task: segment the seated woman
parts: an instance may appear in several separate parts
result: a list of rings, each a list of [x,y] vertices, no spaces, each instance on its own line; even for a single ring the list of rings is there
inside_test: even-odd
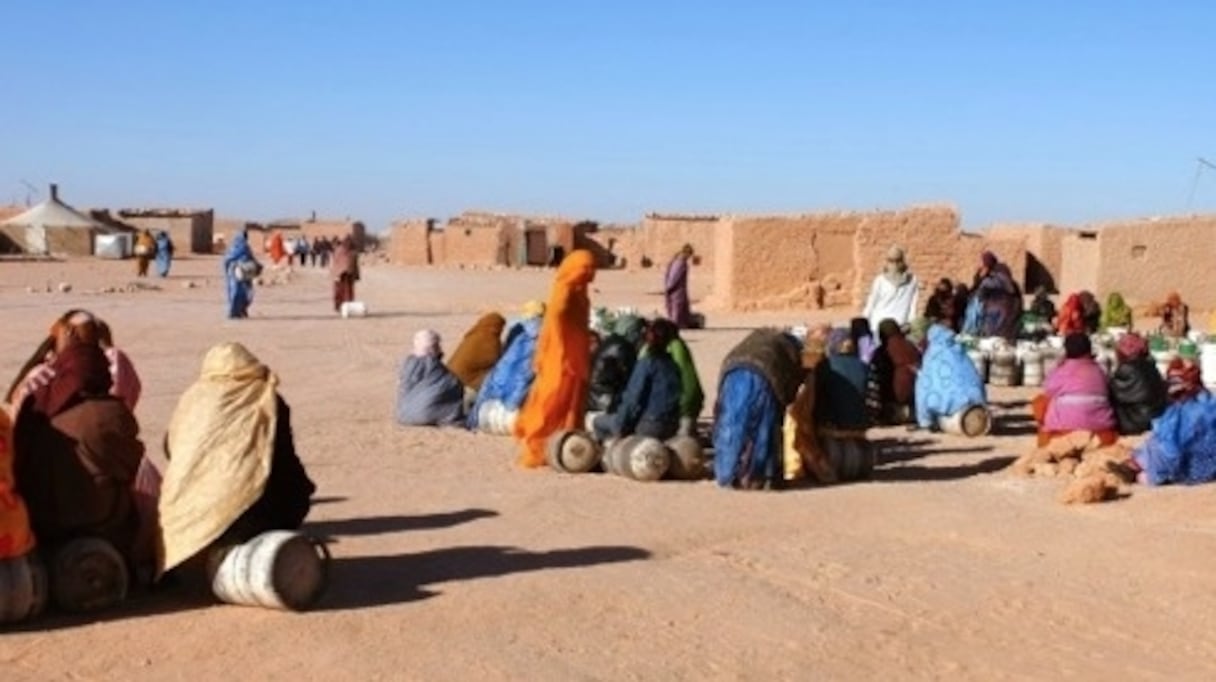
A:
[[[666,441],[677,434],[680,424],[681,378],[679,368],[666,350],[677,332],[675,325],[666,320],[658,320],[644,331],[645,352],[634,368],[627,386],[616,407],[612,412],[595,416],[593,423],[596,438],[602,441],[636,434]]]
[[[1161,333],[1172,338],[1182,338],[1188,335],[1190,330],[1189,319],[1189,308],[1183,302],[1178,292],[1171,292],[1167,298],[1166,302],[1161,311],[1162,320]]]
[[[1133,462],[1139,470],[1139,480],[1150,485],[1207,483],[1216,480],[1216,399],[1202,387],[1198,366],[1175,359],[1171,364],[1167,379],[1171,394],[1171,404],[1153,424],[1151,435],[1133,452]]]
[[[1113,291],[1108,297],[1106,307],[1101,311],[1100,326],[1100,331],[1107,331],[1113,328],[1120,328],[1129,331],[1133,328],[1133,312],[1119,293]]]
[[[759,489],[779,484],[782,479],[780,463],[781,438],[780,429],[785,409],[795,398],[803,379],[798,342],[793,337],[772,329],[760,329],[752,332],[727,354],[721,369],[717,402],[714,411],[714,472],[717,485],[727,488]]]
[[[142,389],[140,380],[129,358],[120,350],[114,347],[108,325],[85,310],[74,309],[66,312],[52,324],[51,330],[19,372],[9,390],[6,399],[15,414],[27,395],[33,390],[46,384],[53,375],[51,368],[56,353],[75,339],[81,339],[90,344],[99,344],[108,359],[111,378],[111,394],[121,399],[133,411],[138,401]]]
[[[785,443],[786,455],[785,480],[794,480],[808,474],[820,483],[834,483],[837,479],[833,466],[820,441],[815,417],[818,377],[827,354],[827,345],[830,327],[823,325],[811,329],[807,336],[801,355],[801,366],[806,374],[793,402],[787,409],[785,428]]]
[[[535,377],[533,363],[545,304],[538,302],[531,302],[525,306],[523,319],[512,326],[507,335],[507,340],[503,354],[487,376],[467,419],[467,428],[475,431],[484,426],[480,423],[482,410],[488,405],[498,403],[508,412],[515,413],[523,403]],[[511,425],[506,425],[508,434]]]
[[[243,543],[266,531],[299,529],[310,509],[314,487],[295,450],[289,407],[277,391],[279,379],[247,349],[238,343],[224,343],[211,348],[205,355],[198,380],[182,395],[170,420],[165,441],[166,466],[158,504],[162,551],[158,562],[158,576],[183,565],[213,546]]]
[[[601,413],[615,411],[637,363],[639,347],[644,340],[645,322],[636,316],[623,316],[615,324],[612,332],[600,340],[593,351],[587,408],[588,412]]]
[[[1039,323],[1053,329],[1057,315],[1056,307],[1050,298],[1047,288],[1039,285],[1036,289],[1030,306],[1028,312],[1038,319]]]
[[[917,426],[929,430],[938,428],[940,419],[954,415],[973,406],[986,405],[986,392],[983,380],[953,332],[941,325],[933,325],[928,332],[928,345],[915,381],[915,405]]]
[[[1055,329],[1060,336],[1068,336],[1074,334],[1088,334],[1081,299],[1079,294],[1071,294],[1066,299],[1057,317]]]
[[[681,380],[680,415],[679,435],[691,436],[695,434],[697,423],[704,405],[704,394],[691,351],[675,329],[675,334],[667,348],[668,353],[679,369]]]
[[[1048,375],[1044,384],[1044,393],[1033,400],[1032,405],[1035,419],[1039,426],[1038,444],[1043,447],[1054,437],[1074,432],[1090,432],[1097,436],[1103,445],[1113,445],[1118,439],[1117,423],[1110,401],[1105,373],[1093,357],[1090,339],[1086,334],[1074,333],[1065,338],[1065,360]]]
[[[1085,333],[1092,335],[1096,333],[1100,330],[1103,311],[1101,306],[1098,302],[1096,296],[1091,292],[1085,290],[1078,293],[1078,299]]]
[[[841,431],[863,431],[870,426],[865,399],[868,369],[859,357],[851,335],[844,330],[834,330],[829,340],[827,361],[816,374],[816,396],[814,417],[816,424],[823,428]]]
[[[464,389],[459,380],[443,363],[439,334],[430,330],[423,330],[416,333],[413,342],[413,352],[404,362],[400,371],[397,399],[396,415],[398,423],[407,426],[445,426],[456,425],[463,421]]]
[[[921,353],[905,336],[894,320],[884,320],[879,327],[880,344],[871,361],[868,403],[872,418],[878,423],[898,425],[908,423],[912,416],[916,377],[921,361]]]
[[[1167,401],[1166,383],[1150,357],[1147,343],[1142,336],[1132,333],[1120,338],[1116,345],[1116,357],[1118,364],[1109,381],[1111,401],[1116,417],[1119,433],[1123,435],[1136,435],[1149,431],[1153,419],[1157,418],[1164,411]]]
[[[447,362],[447,366],[462,384],[470,396],[470,403],[480,389],[486,377],[500,358],[502,351],[501,337],[506,324],[505,319],[499,313],[488,313],[480,318],[466,333],[455,351]]]
[[[131,487],[144,456],[144,446],[139,437],[139,425],[127,405],[111,395],[112,382],[108,362],[97,341],[97,327],[91,319],[61,330],[58,349],[49,365],[47,381],[33,388],[23,400],[14,429],[14,464],[18,490],[28,506],[31,525],[39,544],[48,549],[79,537],[90,536],[106,540],[131,563],[136,563],[134,553],[139,522]]]

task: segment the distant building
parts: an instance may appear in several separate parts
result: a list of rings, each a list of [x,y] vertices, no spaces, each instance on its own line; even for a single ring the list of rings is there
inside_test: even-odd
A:
[[[208,209],[157,208],[127,208],[118,210],[118,215],[124,222],[142,230],[147,230],[155,234],[162,231],[168,234],[179,251],[200,254],[212,253],[213,247],[214,225],[214,210]]]
[[[100,234],[113,234],[115,230],[80,212],[60,200],[57,185],[51,184],[48,199],[0,223],[0,231],[4,236],[3,241],[23,252],[38,255],[88,256],[93,254],[95,237]]]

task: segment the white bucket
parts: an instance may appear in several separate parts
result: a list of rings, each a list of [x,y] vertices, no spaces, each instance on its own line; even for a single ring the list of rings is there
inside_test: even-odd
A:
[[[343,302],[340,307],[340,314],[342,318],[359,318],[366,317],[367,313],[367,308],[364,302],[358,301]]]
[[[1169,366],[1173,360],[1178,357],[1177,352],[1173,350],[1159,351],[1151,353],[1157,368],[1163,378],[1167,375]]]
[[[1022,385],[1026,387],[1038,387],[1042,385],[1044,377],[1044,364],[1043,355],[1037,350],[1031,349],[1025,351],[1022,356]]]
[[[511,435],[518,414],[517,410],[508,410],[502,402],[497,400],[490,400],[483,403],[479,409],[478,418],[478,431],[493,435]]]
[[[208,574],[213,592],[220,600],[232,604],[290,610],[303,610],[314,604],[326,587],[330,554],[324,542],[297,532],[279,530],[264,533],[241,545],[213,549],[208,561]]]

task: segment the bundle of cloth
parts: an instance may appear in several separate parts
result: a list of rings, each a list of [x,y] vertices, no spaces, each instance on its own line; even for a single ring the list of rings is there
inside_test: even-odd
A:
[[[490,407],[497,407],[511,414],[517,413],[527,396],[535,377],[534,359],[545,306],[541,301],[532,301],[524,305],[522,318],[509,329],[501,356],[484,378],[465,424],[471,431],[484,430],[486,426],[482,422],[482,413]],[[509,426],[503,435],[511,430]]]

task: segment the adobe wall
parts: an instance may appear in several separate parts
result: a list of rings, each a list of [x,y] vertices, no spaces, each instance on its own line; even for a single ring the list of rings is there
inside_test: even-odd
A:
[[[928,206],[896,211],[884,211],[861,214],[854,252],[857,274],[853,281],[853,305],[863,306],[874,278],[882,271],[888,251],[893,244],[903,247],[911,270],[926,288],[941,277],[964,278],[969,285],[983,244],[964,239],[959,229],[960,221],[956,209],[946,206]]]
[[[853,299],[854,261],[854,242],[863,218],[862,214],[850,213],[757,217],[732,217],[716,225],[714,242],[715,262],[711,300],[713,305],[741,310],[804,309],[848,303]]]
[[[1061,243],[1061,259],[1062,265],[1058,287],[1063,296],[1083,290],[1099,293],[1099,273],[1101,262],[1098,234],[1094,232],[1078,232],[1064,237]]]
[[[595,254],[597,267],[604,269],[616,267],[631,269],[638,269],[646,250],[640,228],[632,226],[616,226],[614,227],[600,227],[594,231],[584,232],[576,236],[576,248],[588,250]]]
[[[650,214],[645,217],[640,226],[643,243],[643,257],[648,258],[655,267],[665,267],[674,255],[686,244],[692,244],[697,257],[694,269],[712,270],[715,262],[715,232],[725,219],[720,216],[694,216]],[[640,267],[641,261],[640,257],[636,262]]]
[[[1061,291],[1060,282],[1064,265],[1063,256],[1063,239],[1075,231],[1064,227],[1043,223],[1032,224],[997,224],[985,230],[984,234],[993,239],[1015,240],[1020,239],[1025,240],[1026,250],[1026,266],[1022,275],[1026,289],[1029,293],[1039,286],[1043,286],[1053,293]]]
[[[443,230],[432,234],[432,242],[439,241],[443,243],[441,256],[436,262],[449,265],[484,266],[507,265],[512,261],[511,237],[506,226],[460,226],[449,222]]]
[[[397,265],[414,266],[429,265],[433,263],[431,251],[431,221],[424,219],[401,221],[393,225],[390,232],[388,243],[388,254],[389,262]]]
[[[118,213],[122,221],[139,230],[148,230],[154,234],[161,231],[166,232],[180,252],[197,253],[211,253],[213,244],[214,228],[214,214],[212,210],[166,215],[147,215],[131,214],[121,210]]]
[[[1120,292],[1133,306],[1162,302],[1169,292],[1177,290],[1192,308],[1206,310],[1216,307],[1216,215],[1156,218],[1107,224],[1096,227],[1099,256],[1096,289],[1102,299],[1112,292]]]

